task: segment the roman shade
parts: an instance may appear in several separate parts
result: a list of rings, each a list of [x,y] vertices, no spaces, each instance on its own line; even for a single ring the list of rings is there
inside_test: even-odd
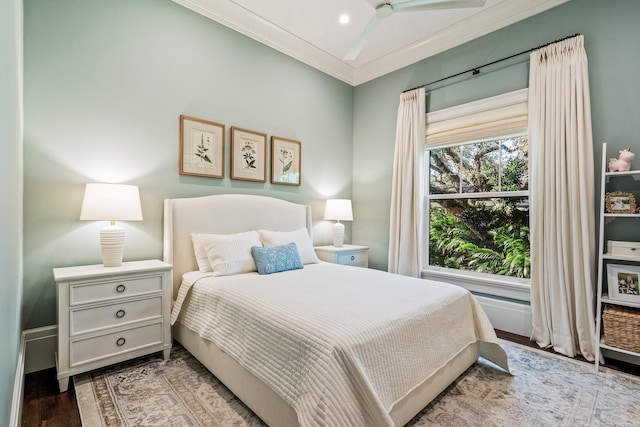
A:
[[[431,149],[459,143],[485,140],[520,134],[526,131],[528,121],[527,88],[520,90],[457,106],[432,112],[426,115],[426,140],[427,148]]]

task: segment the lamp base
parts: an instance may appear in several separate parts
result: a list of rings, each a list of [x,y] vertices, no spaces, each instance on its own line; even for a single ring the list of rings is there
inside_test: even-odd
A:
[[[333,246],[338,247],[342,247],[344,242],[344,238],[345,230],[344,224],[337,222],[337,223],[333,225]]]
[[[106,267],[113,267],[120,266],[122,263],[124,248],[125,236],[125,232],[123,228],[113,224],[114,225],[109,225],[101,229],[100,234],[100,241],[103,264]]]

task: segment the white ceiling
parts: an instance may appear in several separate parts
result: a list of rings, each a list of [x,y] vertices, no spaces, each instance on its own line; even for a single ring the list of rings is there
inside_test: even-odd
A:
[[[570,0],[486,0],[484,7],[397,13],[382,21],[369,36],[356,60],[346,61],[342,59],[360,35],[375,12],[374,6],[386,0],[173,0],[173,1],[354,86],[401,68],[564,3]],[[338,19],[342,13],[350,14],[350,21],[347,25],[339,24]],[[392,4],[400,3],[405,0],[388,0]]]

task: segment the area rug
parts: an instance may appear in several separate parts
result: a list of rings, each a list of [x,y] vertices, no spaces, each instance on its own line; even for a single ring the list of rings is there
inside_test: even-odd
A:
[[[489,363],[481,360],[470,368],[410,422],[409,426],[638,426],[640,421],[640,378],[604,368],[595,374],[593,365],[501,340],[502,344],[509,356],[512,376]],[[177,346],[172,349],[170,361],[163,361],[161,355],[145,357],[74,377],[76,395],[83,425],[87,427],[112,426],[261,426],[265,424],[182,347]]]

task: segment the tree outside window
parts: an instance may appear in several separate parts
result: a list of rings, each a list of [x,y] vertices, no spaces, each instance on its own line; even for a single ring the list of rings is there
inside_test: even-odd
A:
[[[523,278],[530,278],[529,221],[528,170],[528,135],[511,137],[463,144],[429,150],[429,162],[427,206],[429,214],[428,241],[429,265],[441,267]]]

